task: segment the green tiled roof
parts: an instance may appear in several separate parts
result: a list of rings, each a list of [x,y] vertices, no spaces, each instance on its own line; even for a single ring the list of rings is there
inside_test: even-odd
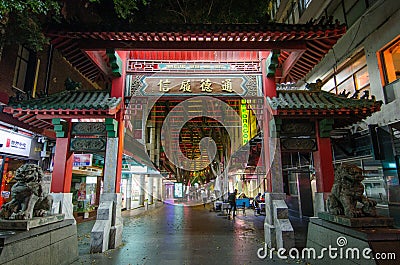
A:
[[[73,91],[64,91],[60,93],[50,95],[47,97],[21,101],[15,102],[10,102],[8,106],[15,109],[30,110],[88,110],[92,109],[99,110],[107,110],[116,108],[121,102],[122,98],[111,97],[109,91],[85,91],[75,90]]]
[[[277,97],[272,97],[274,98],[267,97],[267,101],[273,110],[300,110],[304,109],[323,110],[357,110],[366,108],[369,109],[379,109],[382,103],[381,101],[377,101],[370,99],[356,99],[348,98],[324,91],[313,92],[309,91],[301,90],[295,91],[277,91]]]

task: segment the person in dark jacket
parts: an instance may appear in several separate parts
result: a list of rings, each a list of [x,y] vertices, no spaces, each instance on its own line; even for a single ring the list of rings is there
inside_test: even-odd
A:
[[[257,193],[259,194],[254,198],[254,206],[257,212],[257,214],[260,214],[260,209],[259,204],[262,202],[261,197],[261,193]]]
[[[233,217],[237,216],[236,215],[236,201],[237,189],[235,189],[233,193],[230,193],[228,197],[228,201],[230,205],[230,209],[229,214],[229,216],[232,211],[233,213]]]

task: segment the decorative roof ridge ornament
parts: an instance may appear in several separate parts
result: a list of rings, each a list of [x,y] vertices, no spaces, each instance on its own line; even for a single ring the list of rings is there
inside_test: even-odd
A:
[[[322,86],[323,84],[321,79],[317,79],[315,83],[306,83],[305,87],[310,91],[315,92],[321,91]]]
[[[17,103],[24,102],[41,101],[45,99],[51,98],[59,96],[66,96],[79,93],[106,93],[110,94],[110,89],[99,90],[97,89],[86,89],[82,90],[78,89],[80,90],[65,90],[57,92],[52,94],[46,95],[42,95],[35,98],[29,98],[31,99],[26,98],[10,97],[8,105],[12,105]]]
[[[83,109],[114,109],[122,102],[122,98],[118,97],[112,97],[109,90],[65,90],[60,92],[49,95],[43,98],[38,98],[9,103],[7,108],[16,109],[29,109],[31,110],[36,109],[40,110],[51,109],[76,109],[74,108]]]
[[[358,90],[356,90],[350,97],[352,99],[364,99],[376,101],[376,97],[374,95],[370,95],[370,91],[368,90],[364,90],[362,95],[360,97],[359,95],[360,91]],[[341,93],[340,93],[337,95],[343,97],[348,98],[351,93],[344,89]]]
[[[76,90],[80,90],[82,88],[82,84],[83,83],[74,81],[69,77],[67,77],[64,82],[65,89],[69,91]]]
[[[322,98],[328,99],[326,100],[334,99],[342,104],[346,102],[360,102],[357,104],[361,104],[361,102],[376,103],[380,105],[384,103],[381,101],[376,101],[375,96],[371,95],[370,97],[369,92],[363,94],[360,98],[346,97],[330,92],[322,90],[318,91],[300,90],[277,90],[277,96],[271,97],[266,97],[269,102],[273,105],[277,106],[283,104],[281,101],[282,97],[286,97],[283,95],[287,95],[291,98],[297,95],[304,94],[302,95],[308,94],[312,98],[301,98],[307,101],[311,100],[313,101],[317,100],[319,101],[324,99]],[[287,100],[287,98],[284,99]]]

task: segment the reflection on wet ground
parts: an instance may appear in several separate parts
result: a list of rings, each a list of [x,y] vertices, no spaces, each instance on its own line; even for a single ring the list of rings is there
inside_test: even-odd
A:
[[[90,231],[95,221],[78,224],[78,238],[80,259],[74,264],[189,264],[264,264],[272,262],[277,264],[300,263],[297,261],[286,261],[275,258],[271,261],[267,258],[263,260],[257,257],[257,250],[264,246],[264,234],[263,230],[264,216],[254,216],[253,212],[249,209],[246,217],[241,213],[233,219],[229,219],[202,206],[195,207],[166,205],[159,203],[157,207],[153,207],[147,211],[140,209],[123,212],[124,225],[123,236],[123,245],[117,249],[95,254],[88,254],[90,249]]]

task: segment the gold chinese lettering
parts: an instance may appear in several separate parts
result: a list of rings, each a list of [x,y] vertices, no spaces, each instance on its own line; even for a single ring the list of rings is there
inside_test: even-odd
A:
[[[232,84],[231,79],[225,79],[225,81],[222,81],[222,91],[233,92],[232,88]]]
[[[171,82],[167,79],[166,80],[162,81],[164,80],[160,80],[158,84],[159,88],[159,91],[163,92],[167,92],[171,89],[170,86]]]
[[[192,90],[191,92],[191,87],[190,80],[183,80],[182,82],[179,90],[185,92],[190,92],[191,94]]]
[[[203,78],[200,82],[201,91],[206,92],[212,92],[212,90],[213,90],[211,86],[212,86],[212,84],[210,80],[208,79],[204,80]]]

